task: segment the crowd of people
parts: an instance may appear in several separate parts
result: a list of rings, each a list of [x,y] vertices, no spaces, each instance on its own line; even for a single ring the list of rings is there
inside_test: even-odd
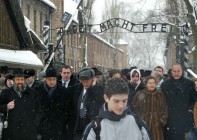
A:
[[[59,71],[53,68],[49,68],[44,72],[37,74],[34,69],[26,69],[16,68],[12,71],[9,71],[8,67],[1,67],[0,76],[0,114],[2,125],[0,129],[2,129],[1,139],[4,140],[131,140],[197,140],[197,129],[197,82],[184,77],[182,68],[180,64],[174,64],[167,74],[161,66],[157,66],[153,71],[140,69],[136,67],[121,69],[111,69],[104,73],[95,67],[90,68],[86,67],[76,73],[72,72],[72,68],[67,65],[63,66]]]

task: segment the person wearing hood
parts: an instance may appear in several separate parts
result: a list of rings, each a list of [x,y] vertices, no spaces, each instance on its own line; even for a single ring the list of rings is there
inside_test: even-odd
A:
[[[151,138],[146,124],[137,116],[133,114],[127,106],[128,96],[129,92],[128,91],[128,87],[127,82],[120,78],[112,78],[107,81],[105,88],[104,95],[105,103],[100,109],[98,116],[96,117],[98,120],[93,119],[93,121],[88,125],[87,126],[83,134],[83,136],[82,140],[124,140],[132,140],[145,140],[150,140]]]
[[[170,140],[185,140],[185,137],[187,137],[189,132],[194,125],[193,110],[194,105],[197,98],[197,94],[195,90],[195,86],[194,82],[188,79],[183,76],[183,69],[181,65],[180,64],[176,64],[172,66],[172,75],[169,80],[164,81],[162,85],[161,86],[161,90],[164,94],[166,98],[168,106],[168,119],[167,124],[164,130],[165,132],[165,139]]]
[[[130,92],[129,96],[129,100],[128,103],[130,104],[132,101],[134,97],[137,92],[143,90],[145,86],[143,82],[141,80],[141,74],[139,69],[132,69],[130,73],[130,81],[128,85],[129,87],[129,94]]]
[[[132,103],[132,111],[141,117],[147,124],[151,132],[151,136],[152,136],[154,140],[164,140],[163,129],[163,128],[166,124],[168,115],[168,112],[167,105],[165,97],[162,92],[158,91],[156,87],[156,80],[154,77],[150,76],[148,76],[145,81],[146,88],[145,89],[138,92],[136,94]]]

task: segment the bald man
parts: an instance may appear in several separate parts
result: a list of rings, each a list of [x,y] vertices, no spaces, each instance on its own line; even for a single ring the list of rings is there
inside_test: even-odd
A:
[[[172,66],[172,77],[164,82],[161,86],[161,90],[164,94],[166,98],[168,105],[168,112],[169,116],[168,117],[168,121],[164,131],[165,131],[165,139],[170,140],[185,140],[185,137],[187,137],[188,133],[193,127],[194,121],[192,112],[195,102],[197,98],[197,94],[195,90],[195,86],[194,82],[188,79],[184,78],[182,66],[180,64],[176,64]]]

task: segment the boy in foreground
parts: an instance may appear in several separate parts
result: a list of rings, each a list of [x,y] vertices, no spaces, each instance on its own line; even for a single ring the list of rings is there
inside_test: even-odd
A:
[[[137,116],[131,112],[127,105],[129,91],[128,90],[128,85],[123,79],[119,78],[112,78],[107,81],[105,88],[104,94],[104,98],[106,103],[102,106],[99,112],[99,115],[86,127],[82,140],[135,140],[151,140],[149,131],[146,124]]]

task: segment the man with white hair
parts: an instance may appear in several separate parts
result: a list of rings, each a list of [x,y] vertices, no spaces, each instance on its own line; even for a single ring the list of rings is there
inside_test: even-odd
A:
[[[193,110],[194,105],[196,100],[197,100],[197,94],[195,90],[195,86],[194,82],[188,79],[183,76],[183,69],[181,65],[180,64],[176,64],[172,66],[172,77],[169,79],[163,82],[161,86],[161,90],[164,94],[165,95],[168,106],[168,119],[167,124],[164,130],[165,134],[165,139],[170,140],[185,140],[185,138],[189,133],[189,132],[194,125]]]

